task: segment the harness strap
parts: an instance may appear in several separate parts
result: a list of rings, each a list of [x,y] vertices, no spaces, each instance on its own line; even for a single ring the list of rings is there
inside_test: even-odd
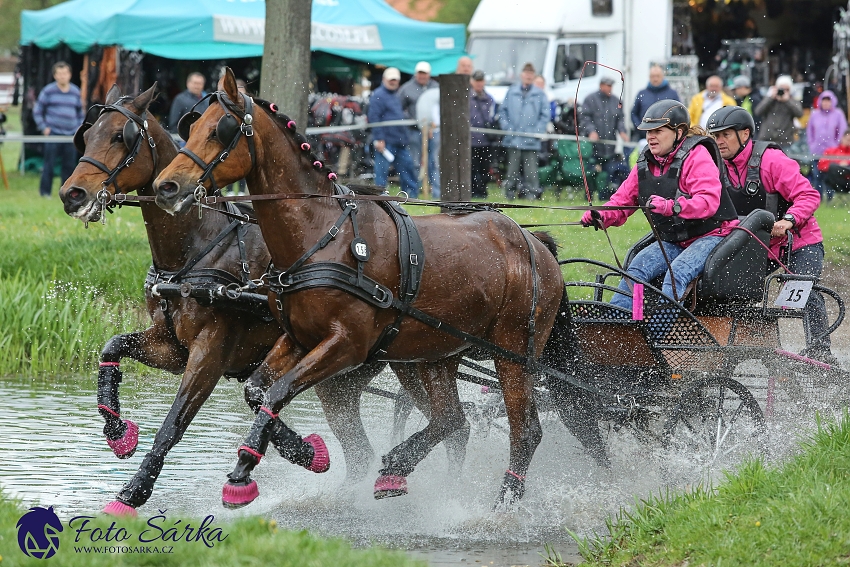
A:
[[[531,266],[532,290],[532,303],[529,318],[529,334],[527,350],[527,356],[529,361],[533,361],[535,357],[535,340],[534,340],[536,328],[535,316],[536,310],[539,300],[539,287],[535,252],[527,230],[521,229],[522,234],[528,246]]]
[[[245,239],[247,235],[247,224],[242,221],[238,221],[237,230],[237,242],[240,254],[241,266],[240,274],[243,286],[251,286],[250,269],[245,242]],[[228,209],[232,208],[235,209],[233,205],[228,204]]]
[[[420,282],[425,259],[424,246],[418,231],[410,215],[396,203],[380,204],[389,214],[397,226],[399,237],[399,256],[400,270],[399,293],[401,297],[401,305],[411,306],[418,295]],[[367,358],[368,362],[379,359],[387,354],[389,346],[399,333],[402,321],[405,316],[404,310],[399,310],[394,322],[383,329]]]
[[[181,278],[186,274],[205,256],[228,235],[240,226],[240,222],[234,220],[220,233],[215,238],[208,242],[207,246],[203,249],[191,259],[177,272],[172,276],[169,281],[179,280]]]
[[[329,242],[335,238],[344,222],[352,213],[357,207],[352,203],[347,203],[340,216],[334,224],[320,240],[309,249],[287,269],[280,272],[278,277],[298,271],[305,262],[317,251],[324,248]],[[269,274],[273,271],[274,267],[270,266]]]
[[[387,308],[393,306],[394,297],[390,289],[365,275],[359,277],[356,270],[347,265],[330,262],[315,262],[305,266],[296,272],[284,272],[270,273],[269,289],[279,295],[320,287],[329,287],[346,291],[379,308]]]

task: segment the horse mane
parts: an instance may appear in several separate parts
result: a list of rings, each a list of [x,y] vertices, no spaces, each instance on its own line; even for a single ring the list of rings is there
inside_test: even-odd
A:
[[[551,234],[545,231],[536,231],[531,233],[534,236],[542,243],[546,246],[546,247],[553,255],[558,260],[558,252],[557,250],[558,246]]]
[[[312,150],[312,146],[307,140],[305,136],[297,131],[295,121],[286,115],[279,112],[276,104],[266,100],[257,98],[253,98],[254,103],[261,107],[273,120],[278,127],[284,132],[292,136],[301,149],[303,153],[307,154],[314,168],[332,181],[336,181],[337,175],[333,170],[325,165]]]

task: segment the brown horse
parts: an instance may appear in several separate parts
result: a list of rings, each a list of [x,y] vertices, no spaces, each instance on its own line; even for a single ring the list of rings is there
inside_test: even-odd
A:
[[[192,123],[188,144],[154,182],[158,204],[167,211],[180,214],[205,192],[208,182],[220,187],[246,177],[255,202],[257,218],[277,269],[270,270],[270,307],[287,331],[248,381],[264,385],[271,383],[223,492],[224,505],[245,505],[259,495],[251,474],[280,425],[279,411],[300,393],[330,377],[375,358],[392,361],[413,361],[416,365],[392,365],[403,385],[422,380],[431,402],[429,425],[386,454],[375,490],[376,497],[406,494],[406,477],[431,449],[454,432],[469,431],[457,393],[456,372],[461,353],[483,339],[491,344],[510,423],[510,462],[499,493],[500,502],[522,497],[526,470],[543,434],[533,398],[533,378],[525,359],[539,356],[549,336],[565,291],[557,260],[547,247],[505,215],[492,211],[417,217],[414,229],[403,210],[348,195],[334,182],[335,176],[312,158],[308,142],[295,132],[294,122],[277,113],[274,105],[239,95],[233,73],[227,69],[205,113],[183,117]],[[422,248],[416,248],[418,230]]]
[[[118,335],[109,340],[102,352],[98,384],[98,408],[106,422],[103,433],[118,458],[131,457],[138,442],[138,427],[130,420],[121,420],[118,390],[122,378],[119,365],[124,357],[183,376],[177,396],[138,472],[104,511],[116,514],[131,514],[149,498],[168,451],[181,439],[191,421],[223,375],[244,380],[279,339],[283,331],[269,313],[264,288],[241,294],[263,300],[259,305],[227,299],[209,301],[209,284],[241,287],[252,278],[258,278],[271,259],[257,225],[234,222],[225,215],[210,211],[201,219],[193,212],[170,215],[149,201],[140,203],[151,249],[153,267],[145,287],[147,307],[153,324],[145,331]],[[133,192],[152,198],[152,180],[178,153],[170,135],[147,113],[156,85],[135,98],[122,96],[117,86],[109,91],[105,106],[95,106],[75,140],[84,158],[59,192],[67,214],[86,223],[96,221],[104,214],[104,206],[117,193]],[[359,395],[383,364],[352,372],[316,388],[332,430],[342,444],[350,477],[363,477],[373,454],[359,415]],[[283,431],[276,446],[286,458],[317,472],[326,471],[328,455],[320,437],[311,435],[303,441],[292,432]],[[174,292],[181,284],[192,286],[207,297],[174,293],[169,296],[159,289],[170,286]],[[245,393],[249,401],[258,395]]]

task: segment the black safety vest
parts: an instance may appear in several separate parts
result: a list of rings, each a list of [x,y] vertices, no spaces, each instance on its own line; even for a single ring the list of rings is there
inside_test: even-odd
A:
[[[747,163],[747,171],[743,187],[733,185],[728,172],[728,164],[724,161],[721,171],[722,180],[725,186],[729,187],[732,200],[739,215],[745,216],[756,209],[763,209],[772,213],[778,221],[790,207],[791,203],[786,200],[778,193],[774,192],[768,193],[765,189],[760,170],[763,155],[767,148],[776,149],[785,152],[775,142],[753,141],[753,148],[752,153]]]
[[[679,189],[679,178],[684,161],[692,149],[699,144],[707,148],[719,171],[722,171],[722,158],[713,139],[703,136],[691,136],[686,139],[675,153],[668,171],[657,177],[649,171],[647,160],[652,154],[647,146],[637,163],[639,188],[638,201],[644,207],[654,194],[667,199],[677,199],[682,196],[691,198]],[[736,219],[737,213],[727,188],[723,184],[718,209],[713,216],[705,219],[683,219],[675,214],[669,218],[655,213],[649,213],[652,221],[659,233],[662,240],[669,242],[681,242],[704,235],[720,227],[724,221]]]

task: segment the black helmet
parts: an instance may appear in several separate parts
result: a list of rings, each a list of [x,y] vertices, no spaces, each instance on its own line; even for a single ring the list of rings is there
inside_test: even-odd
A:
[[[755,133],[755,124],[753,118],[749,112],[743,108],[738,106],[725,106],[713,112],[709,118],[706,125],[706,129],[709,133],[713,133],[732,128],[737,131],[748,129],[751,136]]]
[[[644,114],[642,121],[636,128],[643,131],[654,130],[666,126],[676,130],[681,127],[688,129],[690,125],[690,117],[687,108],[680,102],[673,100],[661,100],[651,105]]]

